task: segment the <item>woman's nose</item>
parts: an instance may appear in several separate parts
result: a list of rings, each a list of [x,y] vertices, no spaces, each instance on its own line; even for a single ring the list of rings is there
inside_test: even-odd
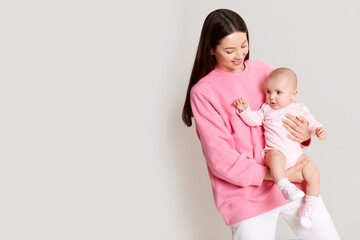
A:
[[[235,53],[235,58],[238,59],[239,59],[241,55],[240,51],[236,50]]]

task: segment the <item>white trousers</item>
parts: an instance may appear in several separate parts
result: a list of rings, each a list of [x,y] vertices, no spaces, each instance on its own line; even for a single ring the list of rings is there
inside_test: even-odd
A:
[[[235,224],[230,227],[233,235],[233,240],[274,240],[275,238],[276,226],[279,215],[281,215],[296,235],[303,240],[336,240],[340,239],[334,224],[320,196],[314,215],[313,223],[311,229],[305,229],[300,225],[299,210],[305,198],[292,202],[290,202],[285,205],[260,215]]]

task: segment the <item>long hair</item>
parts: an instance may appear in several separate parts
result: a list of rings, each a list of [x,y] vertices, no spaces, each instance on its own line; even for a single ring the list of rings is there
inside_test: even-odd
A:
[[[210,13],[206,18],[203,25],[197,50],[190,78],[182,114],[182,119],[186,126],[190,127],[192,124],[192,120],[193,114],[190,102],[190,96],[191,88],[202,78],[211,72],[215,68],[216,60],[214,56],[210,54],[211,50],[215,50],[216,46],[218,46],[223,38],[235,32],[245,32],[249,43],[248,29],[245,22],[238,14],[233,11],[225,9],[219,9]],[[249,60],[249,53],[248,53],[244,60]]]

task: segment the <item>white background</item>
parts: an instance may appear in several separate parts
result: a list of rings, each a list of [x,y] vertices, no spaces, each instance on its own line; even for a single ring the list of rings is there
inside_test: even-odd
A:
[[[342,239],[360,239],[359,222],[359,127],[360,116],[358,112],[360,37],[360,8],[357,1],[298,1],[280,0],[274,1],[156,0],[152,1],[70,0],[55,1],[41,0],[0,0],[0,239],[51,239],[84,240],[101,239],[208,240],[231,239],[230,231],[215,208],[206,166],[194,128],[186,128],[181,121],[181,112],[202,24],[208,13],[217,8],[229,8],[239,13],[246,20],[250,33],[251,59],[266,61],[274,67],[286,66],[295,70],[299,80],[299,100],[304,102],[316,117],[328,129],[328,139],[323,143],[314,138],[311,145],[306,151],[314,160],[321,171],[322,195]],[[291,239],[295,238],[284,222],[280,219],[276,239]]]

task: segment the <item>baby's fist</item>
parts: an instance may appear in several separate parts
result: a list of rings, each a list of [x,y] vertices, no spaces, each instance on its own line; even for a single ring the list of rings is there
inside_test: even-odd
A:
[[[322,141],[326,139],[326,130],[322,127],[320,127],[316,129],[315,133],[316,135],[319,139],[320,140]]]
[[[234,102],[234,105],[236,108],[240,113],[245,110],[248,106],[248,103],[246,99],[242,97],[238,99]]]

